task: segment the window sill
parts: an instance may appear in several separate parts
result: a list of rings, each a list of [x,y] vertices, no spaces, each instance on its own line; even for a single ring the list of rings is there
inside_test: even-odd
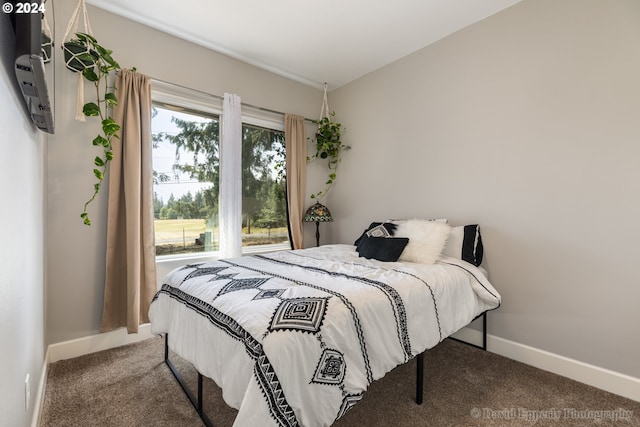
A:
[[[216,260],[221,258],[218,250],[210,252],[203,252],[187,254],[166,255],[156,256],[156,264],[175,262],[182,261],[189,263],[190,262],[202,262]],[[242,255],[253,255],[286,250],[290,250],[292,248],[288,242],[286,243],[266,245],[246,246],[242,248]]]

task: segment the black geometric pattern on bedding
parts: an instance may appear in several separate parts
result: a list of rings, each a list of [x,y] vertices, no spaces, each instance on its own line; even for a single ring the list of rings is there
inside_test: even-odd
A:
[[[194,268],[198,268],[206,263],[202,262],[201,263],[189,264],[185,265],[179,269],[182,270]]]
[[[283,289],[264,289],[266,290],[262,290],[252,299],[255,300],[274,298],[280,298],[282,294],[283,294],[285,290]]]
[[[206,275],[212,275],[216,276],[221,271],[228,269],[228,267],[224,266],[220,266],[216,267],[196,267],[196,269],[191,272],[182,280],[181,284],[188,280],[196,277],[200,277]]]
[[[356,394],[347,395],[344,397],[342,402],[341,407],[337,415],[336,420],[340,418],[344,415],[358,403],[362,398],[364,394],[360,393]]]
[[[325,316],[328,298],[294,298],[282,301],[275,312],[268,327],[269,331],[284,330],[296,330],[311,333],[317,333],[321,326]]]
[[[257,382],[269,406],[271,414],[280,426],[295,427],[299,425],[297,419],[293,410],[286,400],[281,384],[273,367],[264,353],[257,358],[254,371]]]
[[[319,361],[312,379],[311,383],[334,385],[341,385],[344,379],[346,371],[346,364],[342,353],[333,349],[325,349]]]
[[[227,284],[223,286],[218,295],[218,297],[228,293],[242,290],[259,288],[258,287],[268,281],[271,278],[248,278],[244,279],[233,279]]]

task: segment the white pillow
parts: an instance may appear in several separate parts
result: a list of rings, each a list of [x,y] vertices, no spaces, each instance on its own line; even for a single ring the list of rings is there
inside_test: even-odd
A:
[[[446,243],[452,228],[447,223],[425,220],[413,219],[399,222],[393,237],[408,237],[409,241],[398,260],[403,261],[414,262],[426,264],[434,264],[439,257]]]
[[[480,266],[483,259],[483,245],[479,225],[475,224],[462,226],[452,227],[450,235],[443,251],[442,255],[454,257],[468,262],[476,266]]]

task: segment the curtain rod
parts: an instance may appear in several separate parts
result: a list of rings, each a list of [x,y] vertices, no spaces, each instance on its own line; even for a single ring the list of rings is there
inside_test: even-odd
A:
[[[152,82],[155,81],[161,83],[178,87],[184,89],[197,92],[217,99],[224,100],[224,97],[219,95],[209,93],[202,90],[196,89],[182,85],[174,83],[151,77]],[[277,114],[284,116],[285,113],[263,107],[257,106],[243,102],[242,101],[240,105],[260,110],[261,111]],[[313,124],[313,120],[305,117],[304,120]]]

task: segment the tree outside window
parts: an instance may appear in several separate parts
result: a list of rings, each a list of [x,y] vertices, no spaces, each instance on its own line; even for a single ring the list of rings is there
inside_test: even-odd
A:
[[[221,160],[219,148],[220,122],[219,117],[181,107],[155,104],[152,125],[154,152],[154,206],[157,255],[216,251],[219,246],[218,220],[219,170]],[[281,244],[288,241],[284,171],[285,153],[283,132],[253,125],[243,124],[242,165],[242,202],[243,246]]]

